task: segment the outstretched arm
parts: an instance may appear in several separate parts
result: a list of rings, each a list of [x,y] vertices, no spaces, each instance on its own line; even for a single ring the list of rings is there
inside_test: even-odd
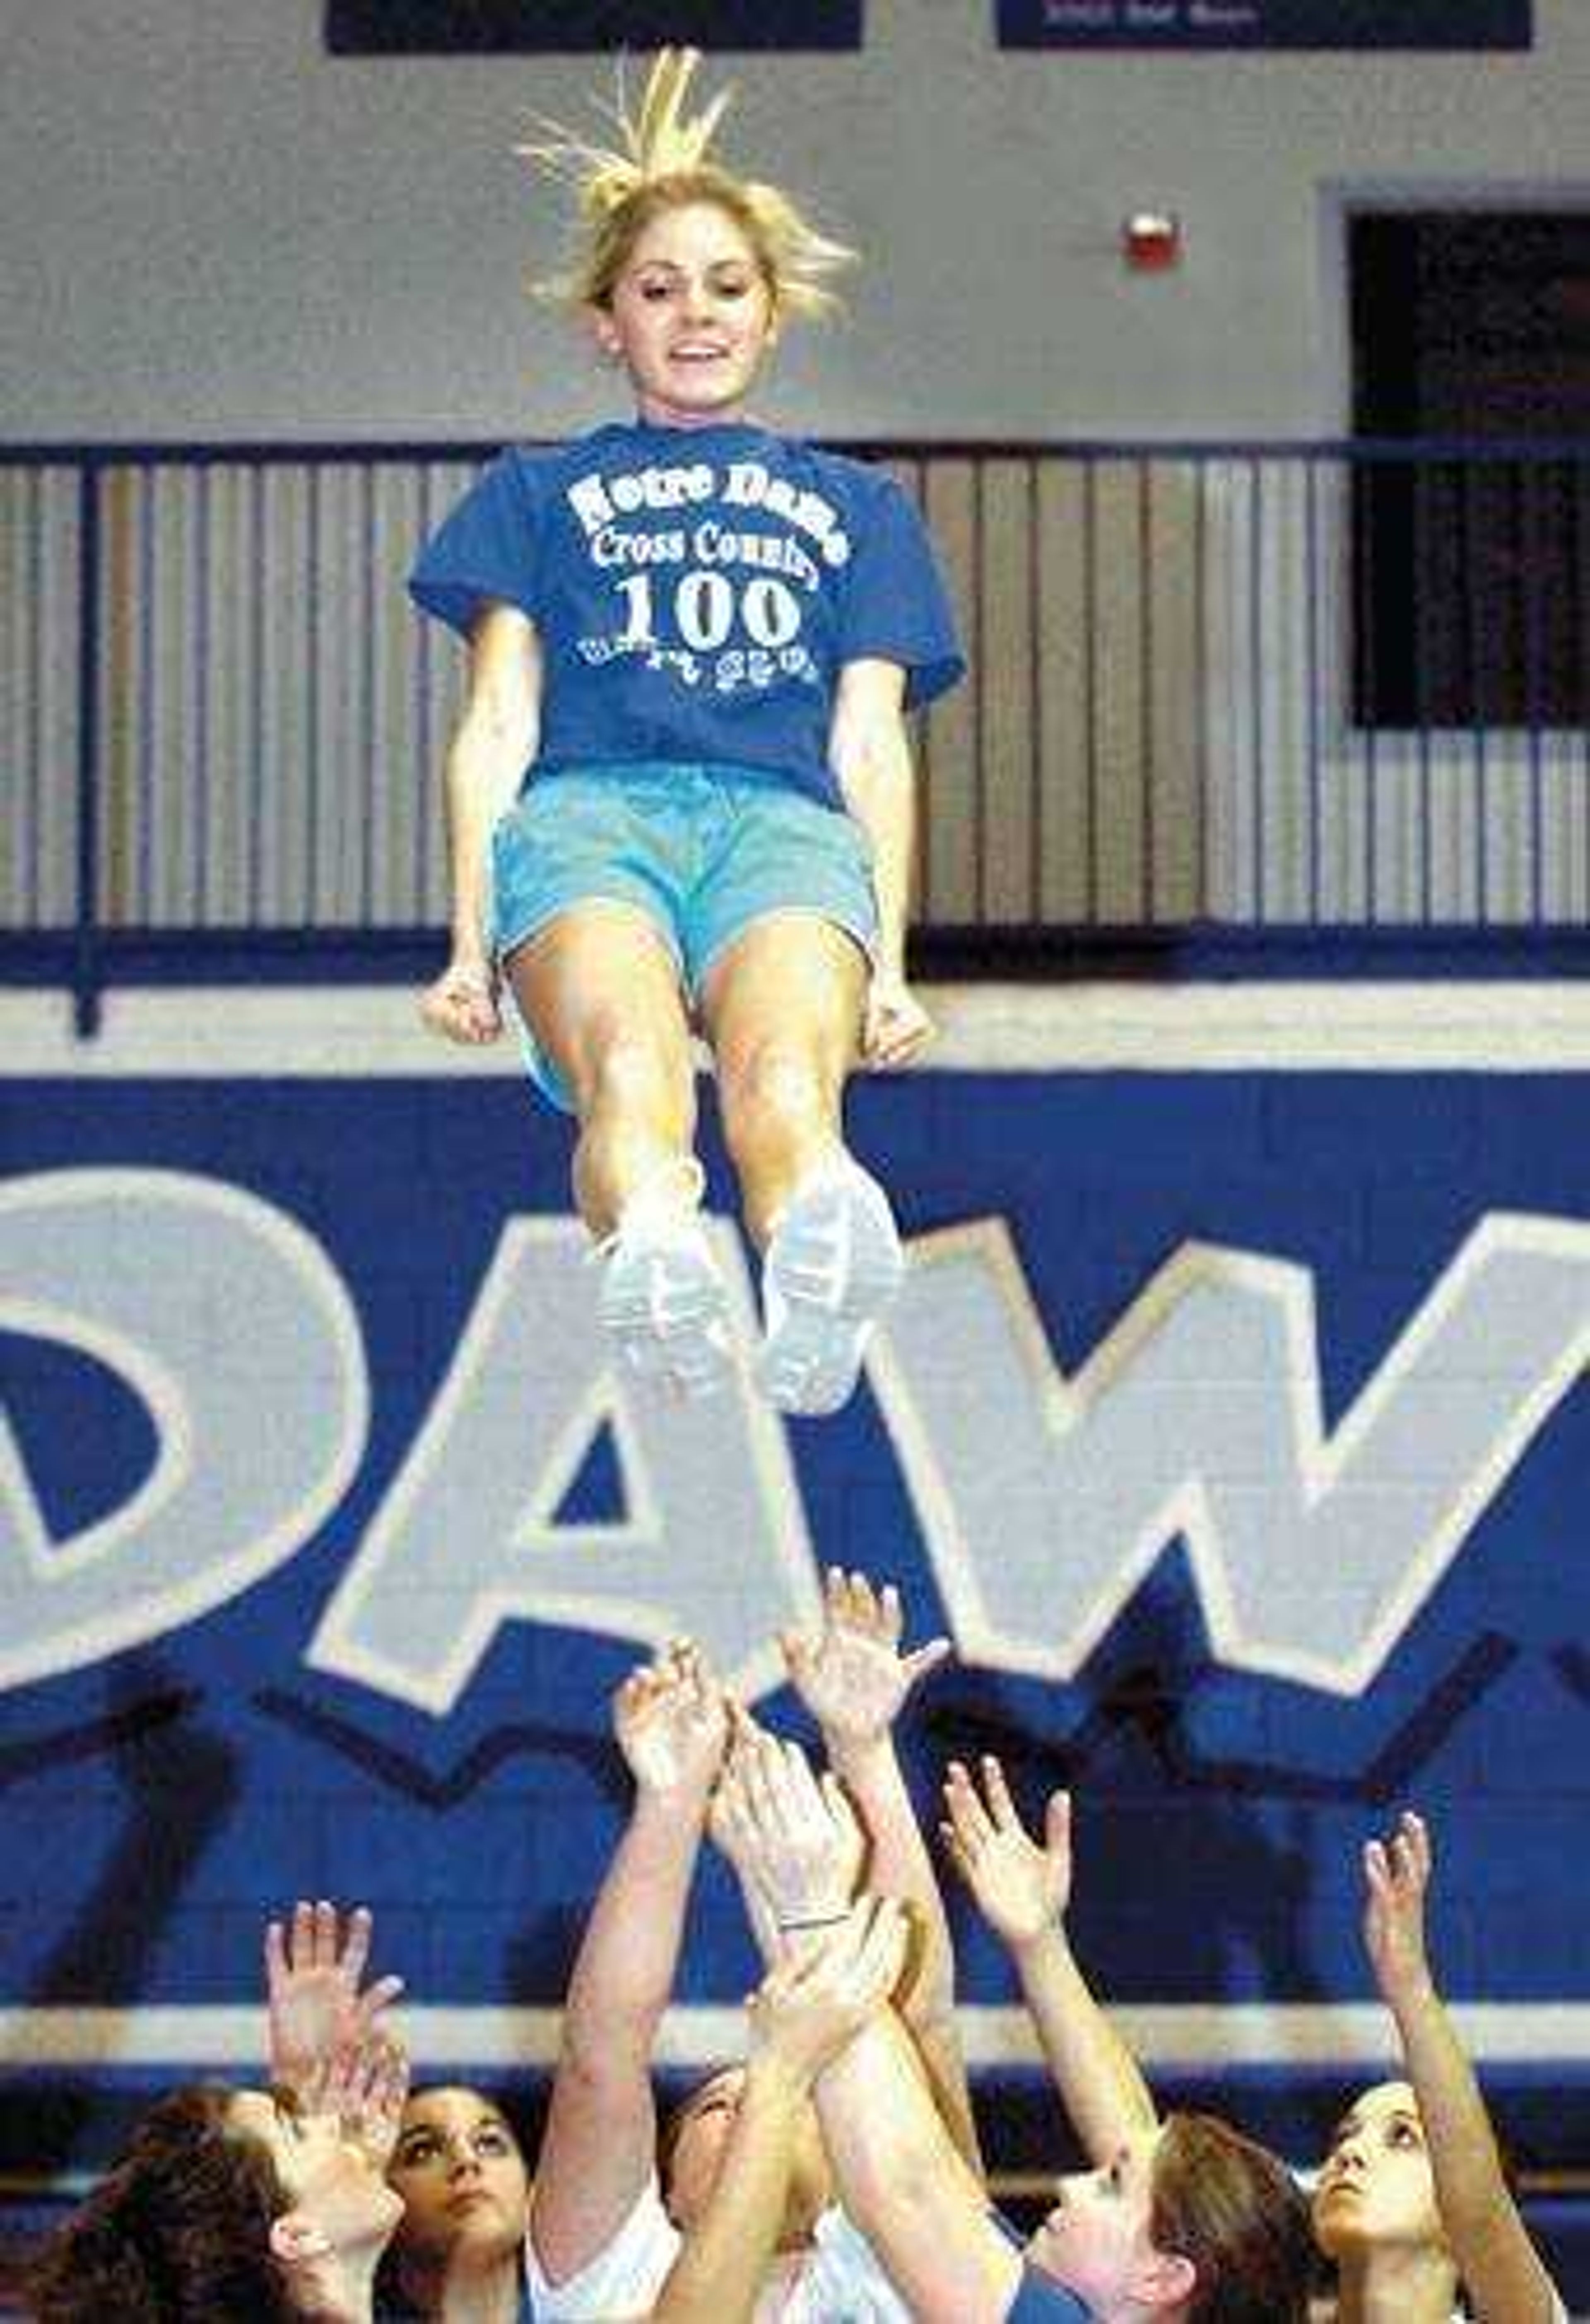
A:
[[[1016,2295],[1023,2273],[1021,2255],[994,2224],[982,2187],[954,2144],[926,2084],[909,2037],[892,2012],[874,2018],[818,2081],[817,2102],[823,2135],[845,2212],[873,2246],[901,2298],[920,2324],[1002,2324]]]
[[[955,1964],[938,1881],[901,1770],[894,1738],[897,1720],[917,1683],[949,1655],[949,1641],[939,1637],[909,1653],[901,1651],[903,1620],[898,1591],[891,1584],[876,1590],[866,1575],[831,1567],[825,1577],[823,1628],[814,1638],[789,1631],[780,1639],[791,1684],[819,1728],[829,1766],[857,1812],[869,1846],[868,1881],[873,1889],[910,1902],[922,1939],[901,2006],[957,2143],[975,2168],[978,2158],[963,2054],[955,2015]]]
[[[750,2324],[783,2226],[800,2121],[818,2076],[886,2000],[902,1966],[906,1931],[902,1909],[888,1900],[864,1900],[815,1947],[788,1953],[769,1971],[750,2006],[750,2044],[743,2094],[718,2176],[705,2211],[690,2229],[653,2312],[652,2324]]]
[[[911,2313],[936,2324],[991,2324],[1004,2316],[1021,2276],[1021,2261],[989,2217],[983,2190],[954,2144],[938,2112],[909,2037],[892,2010],[878,2012],[818,2079],[816,2092],[820,2122],[846,2212],[870,2242]],[[798,1951],[822,1946],[826,1933],[847,1918],[847,1901],[859,1871],[859,1832],[832,1775],[817,1783],[799,1747],[750,1729],[740,1737],[713,1807],[713,1831],[747,1888],[761,1890],[770,1920]]]
[[[596,2255],[626,2218],[654,2166],[655,2117],[649,2072],[656,2031],[670,1997],[687,1905],[712,1785],[724,1748],[727,1720],[722,1692],[694,1646],[679,1641],[625,1682],[615,1701],[615,1732],[636,1785],[630,1819],[593,1906],[569,1987],[551,2103],[532,2198],[532,2231],[541,2269],[552,2282],[567,2280]]]
[[[1424,1904],[1434,1858],[1427,1829],[1417,1814],[1404,1813],[1390,1843],[1373,1841],[1364,1849],[1366,1886],[1364,1938],[1380,1990],[1392,2015],[1423,2125],[1443,2227],[1475,2313],[1489,2324],[1548,2324],[1561,2312],[1558,2297],[1507,2187],[1487,2109],[1430,1972],[1425,1941]]]
[[[1157,2119],[1153,2099],[1134,2058],[1094,1997],[1071,1952],[1064,1921],[1072,1879],[1070,1800],[1059,1791],[1048,1801],[1044,1845],[1033,1841],[1020,1821],[998,1759],[985,1756],[981,1764],[983,1794],[964,1766],[953,1761],[944,1793],[948,1819],[942,1831],[952,1858],[982,1912],[1011,1956],[1053,2081],[1078,2137],[1095,2163],[1109,2163],[1132,2132],[1152,2126]]]

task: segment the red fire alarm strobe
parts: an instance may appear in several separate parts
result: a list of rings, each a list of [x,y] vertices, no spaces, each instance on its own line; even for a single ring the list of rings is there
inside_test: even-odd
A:
[[[1145,210],[1132,212],[1122,221],[1121,245],[1124,263],[1133,271],[1149,272],[1169,271],[1179,265],[1182,253],[1181,222],[1174,211]]]

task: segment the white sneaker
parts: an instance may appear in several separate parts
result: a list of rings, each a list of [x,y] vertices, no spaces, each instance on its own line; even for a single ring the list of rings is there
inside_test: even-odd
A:
[[[648,1185],[627,1203],[616,1230],[598,1249],[605,1264],[597,1310],[602,1324],[614,1339],[626,1367],[678,1400],[696,1400],[720,1391],[732,1379],[734,1361],[727,1316],[728,1296],[702,1221],[694,1207],[699,1181],[693,1194]]]
[[[754,1366],[755,1383],[771,1404],[789,1414],[818,1417],[837,1412],[853,1394],[872,1332],[898,1291],[905,1265],[892,1214],[882,1187],[846,1155],[807,1179],[781,1214],[769,1243],[763,1268],[764,1340]]]

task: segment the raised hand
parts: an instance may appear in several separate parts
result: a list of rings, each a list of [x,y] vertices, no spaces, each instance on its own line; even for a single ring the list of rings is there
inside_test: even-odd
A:
[[[829,1567],[825,1577],[823,1629],[813,1638],[793,1630],[781,1634],[780,1641],[790,1683],[833,1748],[875,1738],[887,1734],[915,1683],[951,1653],[949,1640],[938,1637],[907,1655],[900,1652],[903,1624],[899,1591],[890,1583],[877,1591],[864,1574]]]
[[[375,2034],[317,2065],[300,2097],[306,2113],[336,2118],[344,2136],[359,2144],[375,2170],[384,2172],[395,2149],[410,2083],[409,2059],[403,2045],[393,2037]]]
[[[371,1947],[373,1920],[366,1907],[355,1908],[342,1923],[332,1903],[299,1901],[287,1927],[272,1921],[264,1935],[264,1962],[267,1996],[269,2068],[272,2082],[302,2097],[310,2080],[322,2065],[366,2043],[376,2031],[383,2013],[404,1988],[402,1978],[386,1976],[360,1990]]]
[[[735,1747],[714,1797],[709,1823],[712,1838],[734,1864],[743,1882],[761,1896],[779,1931],[802,1933],[837,1923],[846,1917],[863,1867],[865,1840],[843,1790],[832,1774],[818,1779],[800,1747],[747,1724],[736,1735]]]
[[[999,1761],[989,1755],[981,1760],[982,1794],[964,1764],[952,1761],[943,1792],[948,1820],[940,1828],[948,1851],[986,1921],[1007,1945],[1018,1948],[1049,1930],[1064,1914],[1069,1899],[1072,1868],[1069,1795],[1062,1790],[1052,1794],[1046,1806],[1045,1843],[1040,1847],[1022,1827]]]
[[[877,2008],[887,2003],[902,1973],[909,1935],[907,1910],[897,1899],[857,1898],[843,1920],[808,1946],[790,1950],[771,1969],[750,2004],[750,2055],[775,2055],[797,2081],[808,2089]]]
[[[650,1664],[635,1670],[619,1689],[613,1703],[615,1737],[639,1790],[662,1797],[705,1801],[719,1771],[728,1737],[729,1713],[724,1691],[698,1647],[689,1639],[676,1639]]]
[[[1418,1814],[1404,1811],[1390,1841],[1369,1841],[1363,1851],[1366,1894],[1363,1928],[1364,1941],[1381,1993],[1390,2005],[1424,1989],[1430,1983],[1424,1928],[1424,1902],[1432,1870],[1433,1853],[1427,1828]]]

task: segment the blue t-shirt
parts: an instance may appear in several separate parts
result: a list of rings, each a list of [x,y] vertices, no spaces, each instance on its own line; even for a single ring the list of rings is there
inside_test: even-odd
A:
[[[1003,2324],[1087,2324],[1092,2313],[1076,2293],[1047,2275],[1023,2256],[1021,2275],[1016,2294],[1005,2312]],[[996,2209],[989,2213],[994,2224],[1014,2248],[1024,2253],[1024,2242],[1010,2222]]]
[[[1029,2262],[1024,2262],[1020,2285],[1015,2297],[1005,2312],[1004,2324],[1086,2324],[1092,2313],[1074,2292],[1052,2280]]]
[[[744,423],[682,430],[636,423],[609,425],[567,445],[540,451],[509,449],[495,460],[429,541],[408,583],[416,604],[465,633],[485,602],[517,605],[535,622],[545,662],[538,770],[589,763],[660,761],[759,768],[837,805],[826,745],[838,674],[847,661],[879,657],[905,669],[907,707],[926,704],[964,674],[953,616],[920,515],[887,471]]]

